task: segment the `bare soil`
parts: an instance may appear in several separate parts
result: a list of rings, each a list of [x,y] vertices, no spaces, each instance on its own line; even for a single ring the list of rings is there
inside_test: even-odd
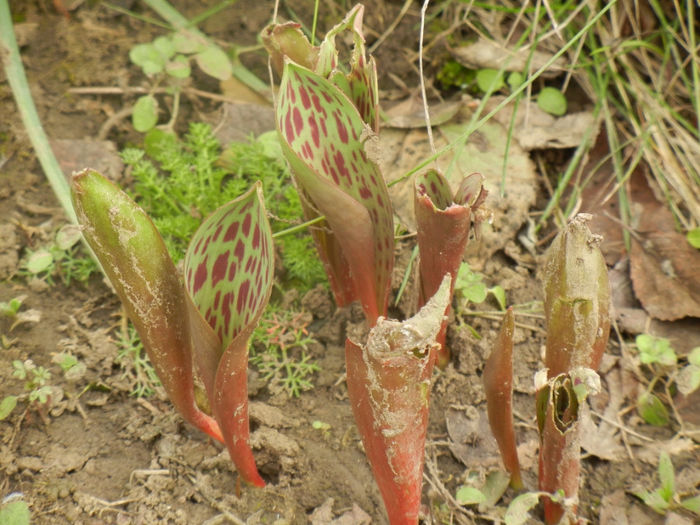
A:
[[[353,421],[344,380],[344,329],[361,318],[352,308],[337,311],[326,291],[316,290],[302,301],[315,317],[310,330],[319,343],[311,346],[312,357],[321,367],[313,389],[296,398],[273,392],[250,371],[252,442],[261,473],[269,484],[264,490],[240,486],[226,450],[184,423],[161,393],[140,400],[129,395],[134,379],[117,364],[116,327],[121,315],[119,302],[99,276],[83,283],[44,285],[16,275],[22,255],[48,242],[65,219],[45,179],[25,133],[7,81],[1,81],[0,94],[0,302],[25,294],[24,309],[39,309],[42,320],[11,328],[11,319],[0,319],[0,397],[23,393],[23,382],[12,376],[12,361],[28,359],[51,370],[53,392],[48,410],[22,403],[0,425],[0,497],[19,491],[29,503],[35,524],[274,523],[325,523],[344,514],[344,523],[387,523],[382,504]],[[122,87],[139,84],[139,71],[127,61],[131,46],[152,39],[157,29],[93,2],[84,2],[66,19],[55,11],[50,1],[10,2],[15,17],[24,22],[22,56],[42,121],[51,139],[88,139],[96,137],[105,121],[133,101],[133,96],[111,95],[86,97],[68,93],[70,87],[97,85]],[[460,510],[450,498],[458,486],[501,466],[497,450],[484,425],[485,404],[480,375],[499,323],[486,316],[465,318],[482,339],[477,339],[466,324],[455,322],[448,333],[454,362],[434,375],[424,489],[425,523],[486,522],[496,511]],[[609,427],[611,457],[607,460],[589,455],[583,462],[580,515],[593,523],[627,523],[626,515],[640,523],[660,523],[665,519],[645,507],[628,491],[658,486],[655,470],[659,447],[672,448],[673,429],[654,429],[639,422],[626,397],[612,423],[635,428],[622,434],[616,426]],[[540,355],[544,342],[541,318],[524,318],[516,333],[516,420],[527,488],[535,490],[537,469],[532,376],[541,365]],[[203,30],[219,39],[248,46],[271,16],[272,2],[241,1],[204,24]],[[414,86],[418,79],[401,46],[416,41],[417,6],[413,6],[394,34],[375,53],[382,67],[381,88],[394,89],[389,73]],[[479,261],[489,283],[501,283],[513,304],[541,299],[533,266],[523,267],[501,252],[488,261]],[[612,342],[604,376],[604,391],[592,405],[603,414],[612,395],[635,388],[634,375]],[[698,480],[698,449],[686,439],[672,451],[679,487],[692,491]],[[399,12],[402,2],[380,1],[368,10],[366,24],[380,34]],[[51,357],[67,350],[88,366],[85,375],[69,382]],[[108,137],[119,147],[141,140],[127,122],[112,128]],[[185,102],[183,112],[194,120],[218,108],[212,101]],[[400,246],[394,283],[400,283],[410,246]],[[187,15],[217,2],[173,2]],[[292,2],[298,16],[310,21],[308,2]],[[247,64],[266,78],[262,54]],[[337,5],[337,16],[319,22],[327,28],[343,13]],[[327,422],[328,430],[313,429],[313,421]],[[137,2],[116,2],[141,12]],[[613,509],[624,522],[604,517]],[[481,305],[482,310],[495,310],[495,302]],[[217,90],[205,78],[203,89]],[[503,505],[516,495],[508,490]]]

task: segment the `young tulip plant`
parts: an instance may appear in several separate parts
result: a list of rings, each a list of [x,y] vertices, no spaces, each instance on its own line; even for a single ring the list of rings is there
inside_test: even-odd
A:
[[[599,367],[608,339],[610,324],[610,290],[605,262],[599,247],[600,238],[592,234],[586,224],[590,219],[590,215],[578,214],[555,239],[548,252],[543,271],[544,289],[544,304],[547,336],[545,362],[546,368],[536,374],[536,410],[540,440],[539,463],[539,488],[544,498],[544,515],[546,524],[575,523],[580,469],[580,429],[581,407],[588,395],[599,391],[600,381],[595,371]],[[511,484],[516,486],[520,478],[512,416],[512,374],[513,318],[510,309],[484,371],[484,379],[490,425],[498,443],[504,464],[511,475]]]
[[[453,198],[447,180],[437,171],[430,171],[416,179],[415,194],[420,257],[420,312],[404,323],[386,320],[394,257],[393,212],[386,184],[375,162],[378,125],[377,73],[374,59],[366,59],[362,25],[363,7],[357,4],[317,47],[310,44],[297,23],[274,24],[263,30],[262,39],[281,78],[276,105],[276,122],[281,144],[303,202],[306,218],[321,220],[312,233],[325,268],[338,306],[359,299],[371,330],[366,344],[346,341],[347,380],[349,396],[362,440],[392,524],[418,523],[430,384],[433,366],[444,344],[444,323],[451,300],[454,280],[468,239],[472,210],[483,202],[485,195],[479,174],[466,178]],[[355,44],[346,73],[339,64],[335,38],[346,30]]]
[[[85,170],[73,176],[72,193],[74,207],[85,238],[92,248],[139,334],[163,387],[176,408],[188,422],[226,445],[241,478],[260,488],[265,484],[257,470],[249,442],[247,382],[248,341],[270,297],[274,269],[272,237],[263,202],[261,184],[257,183],[249,191],[213,212],[202,224],[191,240],[184,263],[184,282],[180,277],[160,235],[146,213],[119,188],[95,171]],[[195,402],[195,376],[193,364],[205,388],[213,417],[203,412]]]

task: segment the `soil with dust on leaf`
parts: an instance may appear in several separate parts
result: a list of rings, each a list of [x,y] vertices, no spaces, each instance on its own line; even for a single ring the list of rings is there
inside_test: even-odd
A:
[[[240,487],[227,451],[184,423],[161,393],[140,400],[129,395],[135,379],[117,363],[120,304],[99,276],[82,283],[46,285],[17,275],[20,258],[48,242],[65,220],[29,144],[6,80],[0,88],[0,302],[24,295],[23,310],[36,310],[41,318],[14,325],[10,318],[0,318],[0,398],[23,393],[23,381],[12,376],[12,361],[29,359],[51,371],[49,407],[38,410],[22,401],[0,425],[0,498],[19,491],[30,506],[33,523],[295,523],[387,523],[352,417],[344,379],[344,333],[363,319],[357,308],[337,309],[322,286],[301,298],[301,304],[312,313],[310,354],[322,370],[314,378],[315,388],[291,399],[250,373],[252,447],[267,489]],[[71,87],[96,85],[120,87],[141,85],[142,76],[127,60],[130,47],[154,38],[156,30],[135,19],[86,1],[66,19],[53,11],[52,2],[10,2],[18,21],[24,63],[43,124],[66,166],[90,166],[120,174],[115,149],[141,141],[126,120],[110,130],[108,145],[97,145],[94,154],[78,141],[96,139],[104,122],[134,101],[130,95],[79,96],[68,92]],[[454,362],[434,375],[423,497],[426,521],[468,523],[500,514],[515,494],[507,491],[499,509],[459,509],[452,497],[459,485],[478,481],[501,464],[488,430],[480,373],[498,329],[498,314],[485,313],[453,321],[448,334]],[[661,447],[673,453],[679,492],[698,484],[698,451],[688,439],[671,441],[671,429],[650,429],[631,413],[619,416],[634,397],[638,382],[612,343],[603,370],[604,392],[592,401],[592,411],[605,417],[590,419],[588,457],[583,463],[580,515],[595,523],[626,514],[631,523],[658,523],[660,518],[628,493],[632,489],[657,487],[655,466]],[[516,242],[518,231],[535,201],[516,203],[518,217],[501,230],[498,244],[476,245],[470,255],[490,285],[501,284],[513,305],[542,299],[535,275],[536,259]],[[538,445],[534,421],[532,374],[541,367],[542,319],[536,315],[518,317],[515,376],[517,427],[526,486],[535,490]],[[240,1],[202,26],[217,39],[242,45],[254,44],[257,32],[270,20],[273,2]],[[380,88],[394,92],[404,89],[391,80],[393,74],[412,87],[418,82],[401,42],[416,42],[417,11],[414,7],[376,54],[381,70]],[[383,32],[400,11],[400,2],[381,1],[367,7],[366,21],[371,39]],[[181,122],[204,119],[216,125],[222,119],[218,103],[190,97],[183,104]],[[74,377],[65,377],[54,356],[69,351],[86,368]],[[397,292],[413,245],[399,243],[393,290]],[[320,27],[328,28],[343,15],[336,4],[321,16]],[[293,2],[295,13],[310,24],[309,2]],[[260,53],[247,64],[265,79],[265,60]],[[194,75],[198,88],[217,91],[211,80]],[[405,316],[413,306],[406,298],[394,313]],[[498,309],[488,301],[476,308],[486,312]],[[500,181],[501,162],[496,162],[491,172]],[[620,423],[635,429],[622,438]],[[483,129],[486,142],[498,131]],[[135,9],[142,9],[134,2],[121,2]],[[448,129],[441,140],[451,140]],[[507,202],[497,207],[507,213]],[[528,180],[528,192],[537,184]],[[327,424],[315,429],[315,420]]]

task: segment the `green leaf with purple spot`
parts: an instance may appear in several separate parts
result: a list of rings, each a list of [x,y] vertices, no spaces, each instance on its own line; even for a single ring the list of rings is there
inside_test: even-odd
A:
[[[325,215],[327,220],[343,249],[343,254],[356,281],[369,277],[370,285],[355,286],[371,325],[377,316],[385,314],[393,261],[393,216],[387,188],[379,169],[366,153],[364,143],[368,128],[356,108],[346,95],[326,79],[298,65],[287,62],[280,87],[276,118],[283,149],[295,176],[321,214]],[[339,201],[339,194],[344,194],[345,198]]]
[[[185,260],[185,276],[186,286],[196,306],[221,342],[222,350],[247,326],[257,321],[268,300],[272,285],[274,270],[272,236],[262,198],[262,187],[259,182],[246,193],[216,210],[202,224],[191,240]]]
[[[365,54],[365,41],[362,31],[362,25],[364,6],[358,4],[347,14],[344,20],[329,31],[319,48],[319,57],[317,65],[314,71],[318,74],[327,78],[344,92],[353,103],[357,109],[364,122],[368,124],[374,132],[378,132],[378,86],[375,62],[373,58],[367,60]],[[354,47],[350,63],[350,71],[347,75],[338,69],[338,54],[335,44],[335,37],[341,32],[347,30],[352,32]]]

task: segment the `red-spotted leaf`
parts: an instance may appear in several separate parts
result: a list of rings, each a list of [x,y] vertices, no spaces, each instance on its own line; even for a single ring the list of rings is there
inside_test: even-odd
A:
[[[368,158],[364,148],[365,124],[357,110],[345,94],[323,77],[293,63],[287,61],[278,98],[277,124],[283,150],[295,177],[309,199],[309,205],[325,216],[326,220],[342,251],[342,261],[326,252],[326,245],[316,243],[327,265],[338,264],[334,274],[338,276],[349,274],[352,278],[356,297],[360,299],[370,324],[374,324],[378,316],[386,312],[391,273],[393,266],[393,217],[386,185],[375,163]],[[336,298],[343,295],[335,288]]]
[[[366,59],[364,37],[362,31],[362,25],[364,6],[358,4],[347,14],[344,20],[329,31],[320,46],[318,61],[314,72],[327,78],[344,92],[356,107],[363,121],[376,133],[378,129],[378,88],[376,64],[373,58]],[[347,75],[338,68],[338,52],[335,45],[335,37],[343,31],[351,31],[354,45],[350,63],[350,71]]]
[[[96,171],[85,170],[73,176],[72,195],[75,210],[85,238],[95,253],[140,336],[152,364],[171,401],[187,421],[216,439],[223,441],[217,422],[197,408],[194,397],[190,337],[187,319],[186,294],[178,274],[159,233],[144,211],[122,191]]]
[[[272,288],[274,269],[272,236],[262,198],[262,185],[258,182],[251,190],[213,212],[202,224],[191,240],[185,260],[185,281],[192,300],[189,320],[195,340],[196,359],[207,390],[214,415],[220,426],[230,454],[241,476],[252,485],[264,486],[264,482],[257,471],[249,443],[249,431],[247,385],[248,341],[268,301]]]
[[[482,186],[483,176],[473,173],[462,182],[454,199],[448,183],[442,174],[434,169],[417,176],[415,180],[414,203],[420,259],[419,269],[420,273],[419,307],[436,292],[445,274],[449,273],[454,283],[469,236],[472,207],[477,205],[483,192]],[[441,346],[437,352],[438,366],[445,367],[450,355],[445,343],[446,320],[437,339]]]
[[[348,393],[354,415],[368,459],[392,524],[417,524],[420,507],[425,440],[428,420],[430,387],[434,361],[431,356],[450,296],[450,277],[446,275],[443,283],[437,292],[414,317],[403,322],[381,319],[370,332],[366,344],[360,346],[348,339],[346,343],[346,357]]]

